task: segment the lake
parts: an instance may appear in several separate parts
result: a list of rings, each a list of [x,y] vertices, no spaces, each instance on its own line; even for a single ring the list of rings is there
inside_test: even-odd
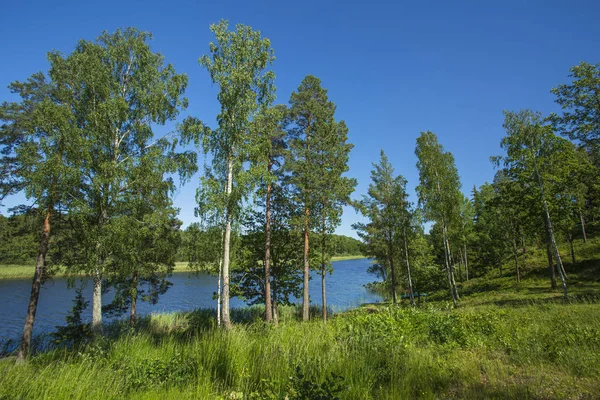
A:
[[[216,289],[217,276],[202,274],[198,275],[185,272],[178,272],[168,279],[174,284],[159,300],[155,305],[138,301],[138,311],[140,315],[155,313],[193,310],[197,308],[216,308],[216,301],[211,298]],[[360,304],[378,302],[383,300],[381,296],[366,289],[363,285],[376,279],[366,271],[371,262],[367,259],[337,261],[333,263],[334,272],[326,278],[328,304],[333,311],[341,311],[359,306]],[[17,339],[21,335],[26,314],[31,288],[31,279],[9,279],[0,281],[0,339]],[[59,277],[45,284],[41,290],[34,328],[34,335],[39,333],[53,331],[57,325],[65,325],[65,317],[72,308],[72,301],[75,296],[75,289],[69,289],[67,279]],[[309,287],[311,304],[321,304],[320,276],[313,271]],[[92,284],[88,279],[84,279],[85,284],[84,295],[86,300],[92,300]],[[231,307],[243,307],[247,305],[238,298],[231,298]],[[91,322],[91,302],[84,314],[85,322]],[[110,292],[102,297],[105,304],[111,300],[112,296]],[[77,286],[81,281],[77,280]]]

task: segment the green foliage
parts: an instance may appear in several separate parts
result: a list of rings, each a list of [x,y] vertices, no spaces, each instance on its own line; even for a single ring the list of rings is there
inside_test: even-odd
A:
[[[89,304],[89,301],[86,301],[83,295],[83,288],[82,286],[76,289],[76,295],[73,301],[73,305],[71,310],[66,317],[66,325],[56,327],[56,331],[51,334],[54,344],[59,346],[78,347],[85,343],[87,343],[91,337],[90,323],[83,323],[82,314]]]

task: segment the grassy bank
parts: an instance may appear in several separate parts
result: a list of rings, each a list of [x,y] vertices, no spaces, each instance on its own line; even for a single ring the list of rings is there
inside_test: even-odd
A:
[[[260,317],[260,309],[234,312],[238,324],[230,332],[214,329],[213,310],[202,310],[190,313],[149,316],[142,320],[135,331],[128,331],[124,326],[112,325],[107,338],[76,350],[55,349],[35,356],[25,365],[16,367],[11,360],[0,361],[0,398],[108,398],[181,398],[264,399],[313,398],[328,388],[342,399],[463,398],[561,399],[570,398],[594,398],[600,391],[600,305],[586,303],[534,305],[511,308],[496,306],[481,308],[450,310],[435,307],[416,309],[393,307],[368,307],[339,315],[325,325],[316,319],[308,323],[297,322],[292,312],[285,313],[284,320],[277,329],[252,320]]]
[[[8,279],[31,278],[33,275],[34,269],[34,265],[4,265],[0,264],[0,279]],[[331,258],[333,262],[346,260],[361,259],[366,257],[360,255],[352,255],[348,256],[336,256]],[[176,262],[175,265],[174,272],[189,272],[190,270],[187,262]],[[61,267],[56,267],[54,276],[66,276],[65,269]]]

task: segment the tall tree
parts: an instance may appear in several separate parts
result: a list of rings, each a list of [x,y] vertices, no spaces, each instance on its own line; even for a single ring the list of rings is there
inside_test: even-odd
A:
[[[271,301],[271,225],[272,221],[271,202],[273,187],[281,177],[281,170],[285,150],[287,145],[286,140],[286,132],[284,128],[284,122],[287,115],[287,107],[282,105],[269,108],[264,108],[254,121],[253,128],[256,132],[259,145],[256,152],[252,157],[258,171],[262,170],[262,178],[260,183],[259,196],[264,198],[265,219],[264,226],[265,239],[264,246],[264,281],[265,321],[269,322],[273,321],[273,309]]]
[[[260,142],[251,126],[251,122],[261,109],[270,105],[275,98],[274,72],[268,69],[275,57],[269,39],[261,37],[260,31],[254,31],[251,27],[240,24],[236,25],[235,30],[230,31],[226,19],[210,27],[216,38],[216,43],[210,43],[210,54],[200,57],[199,64],[207,69],[213,82],[219,86],[218,99],[221,105],[221,111],[217,117],[218,127],[214,130],[209,129],[199,120],[191,118],[184,123],[182,129],[187,140],[194,138],[197,144],[201,144],[205,154],[211,154],[212,164],[208,174],[202,178],[199,194],[200,209],[215,208],[224,216],[223,265],[223,286],[222,291],[223,305],[222,314],[224,327],[231,328],[229,300],[230,292],[230,263],[232,224],[238,221],[244,200],[251,195],[258,176],[265,174],[262,169],[247,167],[251,154],[255,153]]]
[[[318,194],[316,200],[315,207],[319,214],[318,233],[320,237],[321,266],[322,317],[325,322],[327,318],[326,283],[326,269],[331,266],[330,259],[331,254],[327,251],[328,247],[328,238],[341,222],[342,206],[349,204],[350,196],[357,183],[355,179],[342,176],[348,169],[348,158],[353,145],[347,142],[348,129],[344,121],[339,122],[331,121],[330,123],[317,128],[313,140],[313,150],[316,163],[315,167],[318,172],[315,188]]]
[[[417,139],[417,144],[415,152],[418,158],[417,167],[419,171],[420,183],[417,187],[417,191],[419,198],[419,203],[424,212],[424,216],[427,220],[434,221],[441,226],[445,268],[453,302],[455,306],[459,298],[456,286],[451,258],[449,239],[449,229],[459,218],[459,209],[462,197],[458,172],[455,165],[453,154],[445,151],[433,132],[422,132]]]
[[[78,141],[78,127],[73,125],[72,109],[59,98],[61,85],[68,84],[56,74],[56,53],[49,53],[48,57],[51,67],[48,80],[43,73],[36,73],[25,82],[14,82],[9,87],[12,92],[20,97],[20,101],[3,103],[0,107],[0,151],[2,155],[0,162],[0,201],[7,196],[20,192],[35,203],[43,214],[29,304],[20,347],[17,358],[18,362],[22,362],[28,357],[41,286],[46,272],[46,257],[49,250],[52,221],[57,207],[67,202],[67,194],[72,194],[72,188],[76,187],[79,172],[71,166],[76,156]]]
[[[397,304],[397,288],[399,271],[397,267],[403,253],[407,268],[407,281],[409,288],[409,292],[412,292],[412,283],[410,276],[408,258],[407,226],[409,219],[408,203],[406,189],[406,180],[400,175],[394,177],[394,169],[382,149],[379,164],[373,164],[374,168],[371,172],[371,182],[368,189],[368,195],[356,204],[358,210],[370,220],[367,224],[357,223],[352,226],[365,243],[365,255],[375,258],[384,277],[389,276],[391,280],[391,295],[393,304]]]
[[[176,118],[181,109],[188,105],[183,93],[187,84],[187,76],[176,73],[172,65],[164,63],[162,54],[152,52],[148,42],[153,36],[130,27],[111,34],[105,32],[94,41],[81,40],[73,53],[66,57],[53,53],[53,72],[60,84],[58,98],[69,106],[74,115],[72,123],[81,128],[78,153],[78,166],[82,175],[79,193],[70,208],[77,223],[81,252],[69,261],[68,266],[86,271],[92,276],[94,284],[92,304],[92,329],[98,333],[102,331],[102,281],[106,273],[115,272],[118,266],[112,247],[122,228],[116,221],[121,215],[132,215],[138,198],[151,195],[165,199],[174,186],[173,180],[165,175],[178,172],[184,182],[196,170],[196,155],[192,152],[176,152],[177,140],[172,139],[169,133],[161,137],[155,136],[154,128]]]
[[[316,137],[334,121],[335,105],[328,100],[327,90],[321,87],[321,80],[311,75],[307,75],[301,83],[296,92],[292,93],[290,100],[290,121],[289,130],[290,136],[289,149],[286,159],[286,167],[290,173],[289,180],[295,192],[296,200],[302,210],[301,223],[302,223],[304,260],[303,267],[303,320],[309,320],[309,281],[310,273],[309,246],[309,238],[311,230],[316,226],[316,215],[312,212],[319,198],[317,186],[319,181],[319,170],[315,167],[318,161],[314,149]]]

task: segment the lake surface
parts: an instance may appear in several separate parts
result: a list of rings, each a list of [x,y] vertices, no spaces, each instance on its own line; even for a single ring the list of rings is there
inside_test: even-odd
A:
[[[143,314],[192,310],[198,308],[216,308],[216,301],[211,298],[216,291],[217,277],[205,274],[197,275],[184,272],[178,272],[168,279],[174,284],[154,305],[138,300],[138,314]],[[367,273],[370,261],[365,259],[337,261],[333,263],[334,273],[326,276],[327,294],[327,302],[333,311],[341,311],[361,305],[359,304],[378,302],[384,300],[377,294],[369,291],[362,285],[375,280],[374,276]],[[31,279],[0,280],[0,339],[17,339],[21,335],[26,314],[31,288]],[[69,289],[67,279],[59,277],[44,285],[41,290],[34,328],[34,335],[39,333],[53,331],[57,325],[65,325],[65,317],[72,308],[72,301],[75,296],[75,289]],[[312,304],[321,304],[320,276],[312,271],[309,291]],[[90,300],[90,304],[84,313],[84,321],[91,322],[91,309],[92,287],[91,281],[84,279],[85,286],[84,293],[86,300]],[[243,307],[247,305],[238,298],[231,298],[231,307]],[[103,303],[106,304],[113,298],[110,292],[103,296]],[[80,279],[75,284],[81,285]]]

